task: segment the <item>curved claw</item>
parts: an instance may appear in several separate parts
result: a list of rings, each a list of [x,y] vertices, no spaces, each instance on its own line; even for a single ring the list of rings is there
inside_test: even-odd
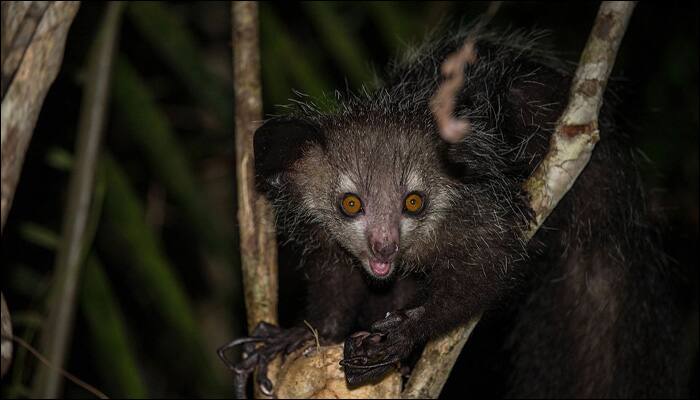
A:
[[[234,389],[236,398],[242,399],[246,399],[246,384],[249,376],[254,371],[255,367],[259,362],[259,356],[255,354],[245,359],[240,364],[232,366],[232,370],[234,373]]]
[[[246,389],[246,385],[249,377],[255,369],[256,365],[260,364],[260,358],[257,354],[253,354],[251,348],[246,348],[246,346],[255,343],[264,343],[268,338],[248,337],[236,339],[221,347],[217,350],[217,354],[222,361],[234,374],[233,384],[235,397],[239,399],[243,399],[247,398]],[[244,345],[243,354],[244,359],[240,363],[236,364],[226,356],[226,352],[239,345]],[[269,382],[268,387],[271,388],[271,384],[265,375],[265,380]],[[268,395],[264,389],[262,392]]]
[[[257,378],[259,385],[260,389],[262,393],[268,396],[273,396],[273,385],[271,381],[267,375],[267,370],[268,366],[266,361],[261,358],[258,363]]]
[[[234,363],[226,356],[226,352],[235,347],[244,344],[256,342],[255,343],[265,342],[268,339],[261,338],[249,337],[237,339],[217,349],[217,354],[224,364],[232,371],[236,372],[236,367]]]
[[[267,376],[267,365],[278,354],[287,355],[304,345],[312,335],[307,329],[300,327],[284,330],[274,325],[266,323],[259,323],[252,332],[253,337],[238,338],[216,350],[218,355],[224,363],[234,374],[234,386],[236,398],[246,398],[246,386],[248,378],[253,372],[257,371],[257,379],[261,392],[268,396],[273,394],[273,383]],[[242,346],[242,361],[235,362],[227,357],[227,352],[237,346]]]

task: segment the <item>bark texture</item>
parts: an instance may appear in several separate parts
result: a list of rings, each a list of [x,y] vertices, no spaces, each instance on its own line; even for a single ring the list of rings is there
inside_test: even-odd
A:
[[[57,75],[62,61],[65,42],[69,28],[77,12],[79,5],[78,1],[60,2],[35,1],[37,2],[2,2],[2,90],[1,129],[1,170],[0,174],[1,194],[0,203],[1,225],[3,230],[9,212],[20,175],[25,154],[33,132],[34,127],[46,95]]]
[[[255,190],[255,180],[253,142],[254,132],[262,118],[262,110],[258,29],[258,6],[256,2],[234,2],[232,6],[234,70],[236,163],[238,186],[238,220],[240,228],[240,247],[247,318],[249,331],[260,321],[277,324],[277,249],[273,216],[271,207],[265,198]]]
[[[548,154],[524,186],[530,195],[530,203],[535,215],[535,221],[524,234],[528,239],[532,238],[547,217],[554,209],[559,201],[573,185],[576,179],[587,164],[594,148],[599,139],[598,116],[608,78],[613,67],[617,52],[636,2],[602,2],[594,26],[580,60],[572,85],[568,105],[558,122],[551,140]],[[443,338],[428,343],[402,395],[405,398],[437,398],[440,393],[459,354],[480,317],[476,317],[466,325],[459,328]]]
[[[12,360],[13,348],[13,343],[11,338],[13,338],[11,318],[9,311],[4,298],[4,294],[0,294],[1,322],[1,339],[0,350],[1,365],[0,376],[4,376],[8,370]]]

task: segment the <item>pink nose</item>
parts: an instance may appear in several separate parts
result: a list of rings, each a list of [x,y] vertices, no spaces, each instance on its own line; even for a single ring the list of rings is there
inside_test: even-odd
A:
[[[385,225],[377,228],[370,228],[368,235],[369,246],[373,255],[380,260],[384,262],[389,262],[394,258],[399,249],[399,237],[398,226],[394,227]]]
[[[372,251],[376,257],[380,258],[383,261],[390,261],[398,250],[398,244],[392,241],[377,244],[379,243],[372,243],[371,248],[372,246]]]

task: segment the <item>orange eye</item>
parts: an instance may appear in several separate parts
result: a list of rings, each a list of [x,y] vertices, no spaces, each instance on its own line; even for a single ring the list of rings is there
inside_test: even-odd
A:
[[[423,202],[424,204],[423,197],[418,193],[414,192],[407,195],[405,199],[404,206],[405,211],[411,214],[416,214],[420,212],[423,208]]]
[[[341,202],[341,209],[346,215],[351,217],[356,215],[362,211],[362,203],[359,197],[354,194],[349,193],[345,194]]]

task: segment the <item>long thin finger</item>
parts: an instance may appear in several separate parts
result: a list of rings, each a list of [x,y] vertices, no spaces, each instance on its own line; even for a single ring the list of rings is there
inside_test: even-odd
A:
[[[235,373],[234,376],[234,394],[237,399],[246,399],[247,397],[246,388],[246,384],[248,379],[249,373]]]
[[[267,368],[268,364],[267,360],[261,359],[258,364],[257,375],[257,379],[262,393],[268,396],[272,396],[273,392],[273,385],[267,375]]]
[[[253,338],[239,338],[223,346],[216,351],[219,357],[229,369],[233,370],[235,367],[234,363],[226,357],[226,352],[231,349],[239,345],[252,342],[257,342],[264,341],[263,339]]]
[[[236,365],[232,369],[234,373],[234,390],[236,398],[246,398],[246,387],[249,375],[255,370],[257,363],[258,365],[259,357],[256,353],[250,357],[244,360]]]

